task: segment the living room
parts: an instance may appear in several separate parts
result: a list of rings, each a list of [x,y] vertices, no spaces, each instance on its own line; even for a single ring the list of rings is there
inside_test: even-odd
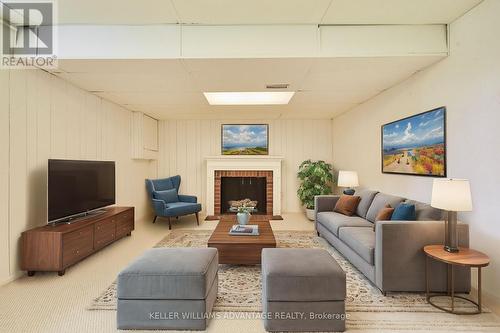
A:
[[[500,101],[500,0],[432,0],[204,1],[147,1],[143,8],[130,1],[75,1],[11,2],[2,0],[2,45],[0,81],[0,332],[114,332],[119,330],[296,331],[371,331],[500,332],[499,253],[500,228],[496,216],[499,179],[494,151],[500,142],[497,126]],[[249,232],[257,235],[233,235],[229,233]]]

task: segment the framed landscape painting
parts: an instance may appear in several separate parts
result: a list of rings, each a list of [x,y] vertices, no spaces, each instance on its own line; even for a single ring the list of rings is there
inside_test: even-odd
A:
[[[269,155],[268,144],[268,124],[222,124],[222,155]]]
[[[446,177],[446,107],[441,107],[426,112],[383,125],[382,128],[382,172],[386,173],[439,177]]]

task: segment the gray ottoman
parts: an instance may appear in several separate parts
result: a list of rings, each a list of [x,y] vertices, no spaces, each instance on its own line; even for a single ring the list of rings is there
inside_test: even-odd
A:
[[[117,311],[117,329],[179,329],[202,330],[206,328],[209,316],[216,298],[218,287],[218,257],[217,250],[213,248],[155,248],[147,251],[118,274],[117,289],[118,304]]]
[[[338,264],[326,250],[318,249],[293,249],[281,248],[273,249],[267,248],[262,250],[262,295],[264,326],[267,331],[345,331],[345,312],[346,278],[345,274]]]

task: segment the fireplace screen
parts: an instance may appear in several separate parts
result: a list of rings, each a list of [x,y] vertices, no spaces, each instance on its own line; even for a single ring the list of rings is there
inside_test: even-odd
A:
[[[221,177],[221,214],[236,212],[238,206],[245,204],[247,206],[251,206],[255,207],[253,214],[266,214],[267,203],[266,194],[266,177]]]

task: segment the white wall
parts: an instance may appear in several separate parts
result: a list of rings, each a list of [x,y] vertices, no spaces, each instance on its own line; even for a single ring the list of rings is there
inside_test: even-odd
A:
[[[47,158],[112,160],[116,161],[117,204],[135,206],[137,220],[149,214],[149,206],[144,186],[144,178],[156,176],[156,163],[145,161],[135,161],[131,159],[130,138],[132,113],[118,106],[82,90],[54,76],[38,70],[0,70],[0,284],[19,274],[20,244],[20,235],[23,230],[46,224],[46,186]]]
[[[270,155],[284,156],[282,167],[282,212],[298,212],[302,210],[296,194],[298,183],[296,175],[298,167],[303,160],[309,159],[321,159],[332,163],[331,120],[301,120],[273,120],[231,121],[217,120],[169,120],[160,122],[160,155],[158,163],[158,173],[159,177],[180,174],[182,178],[181,185],[181,193],[197,195],[200,203],[205,206],[206,184],[206,164],[204,158],[208,156],[216,156],[221,154],[221,125],[225,123],[264,123],[269,124],[269,143]]]
[[[500,241],[500,216],[499,212],[500,192],[500,157],[498,153],[500,145],[500,133],[498,129],[500,122],[500,43],[498,37],[500,33],[500,1],[487,0],[450,26],[450,56],[435,65],[339,117],[333,120],[333,142],[334,158],[338,168],[358,170],[361,185],[387,192],[429,202],[431,193],[432,178],[381,174],[380,126],[385,123],[441,106],[447,106],[448,177],[471,179],[474,204],[474,212],[461,214],[460,219],[470,224],[471,246],[488,254],[493,262],[484,271],[484,289],[500,298],[500,253],[497,248]]]

